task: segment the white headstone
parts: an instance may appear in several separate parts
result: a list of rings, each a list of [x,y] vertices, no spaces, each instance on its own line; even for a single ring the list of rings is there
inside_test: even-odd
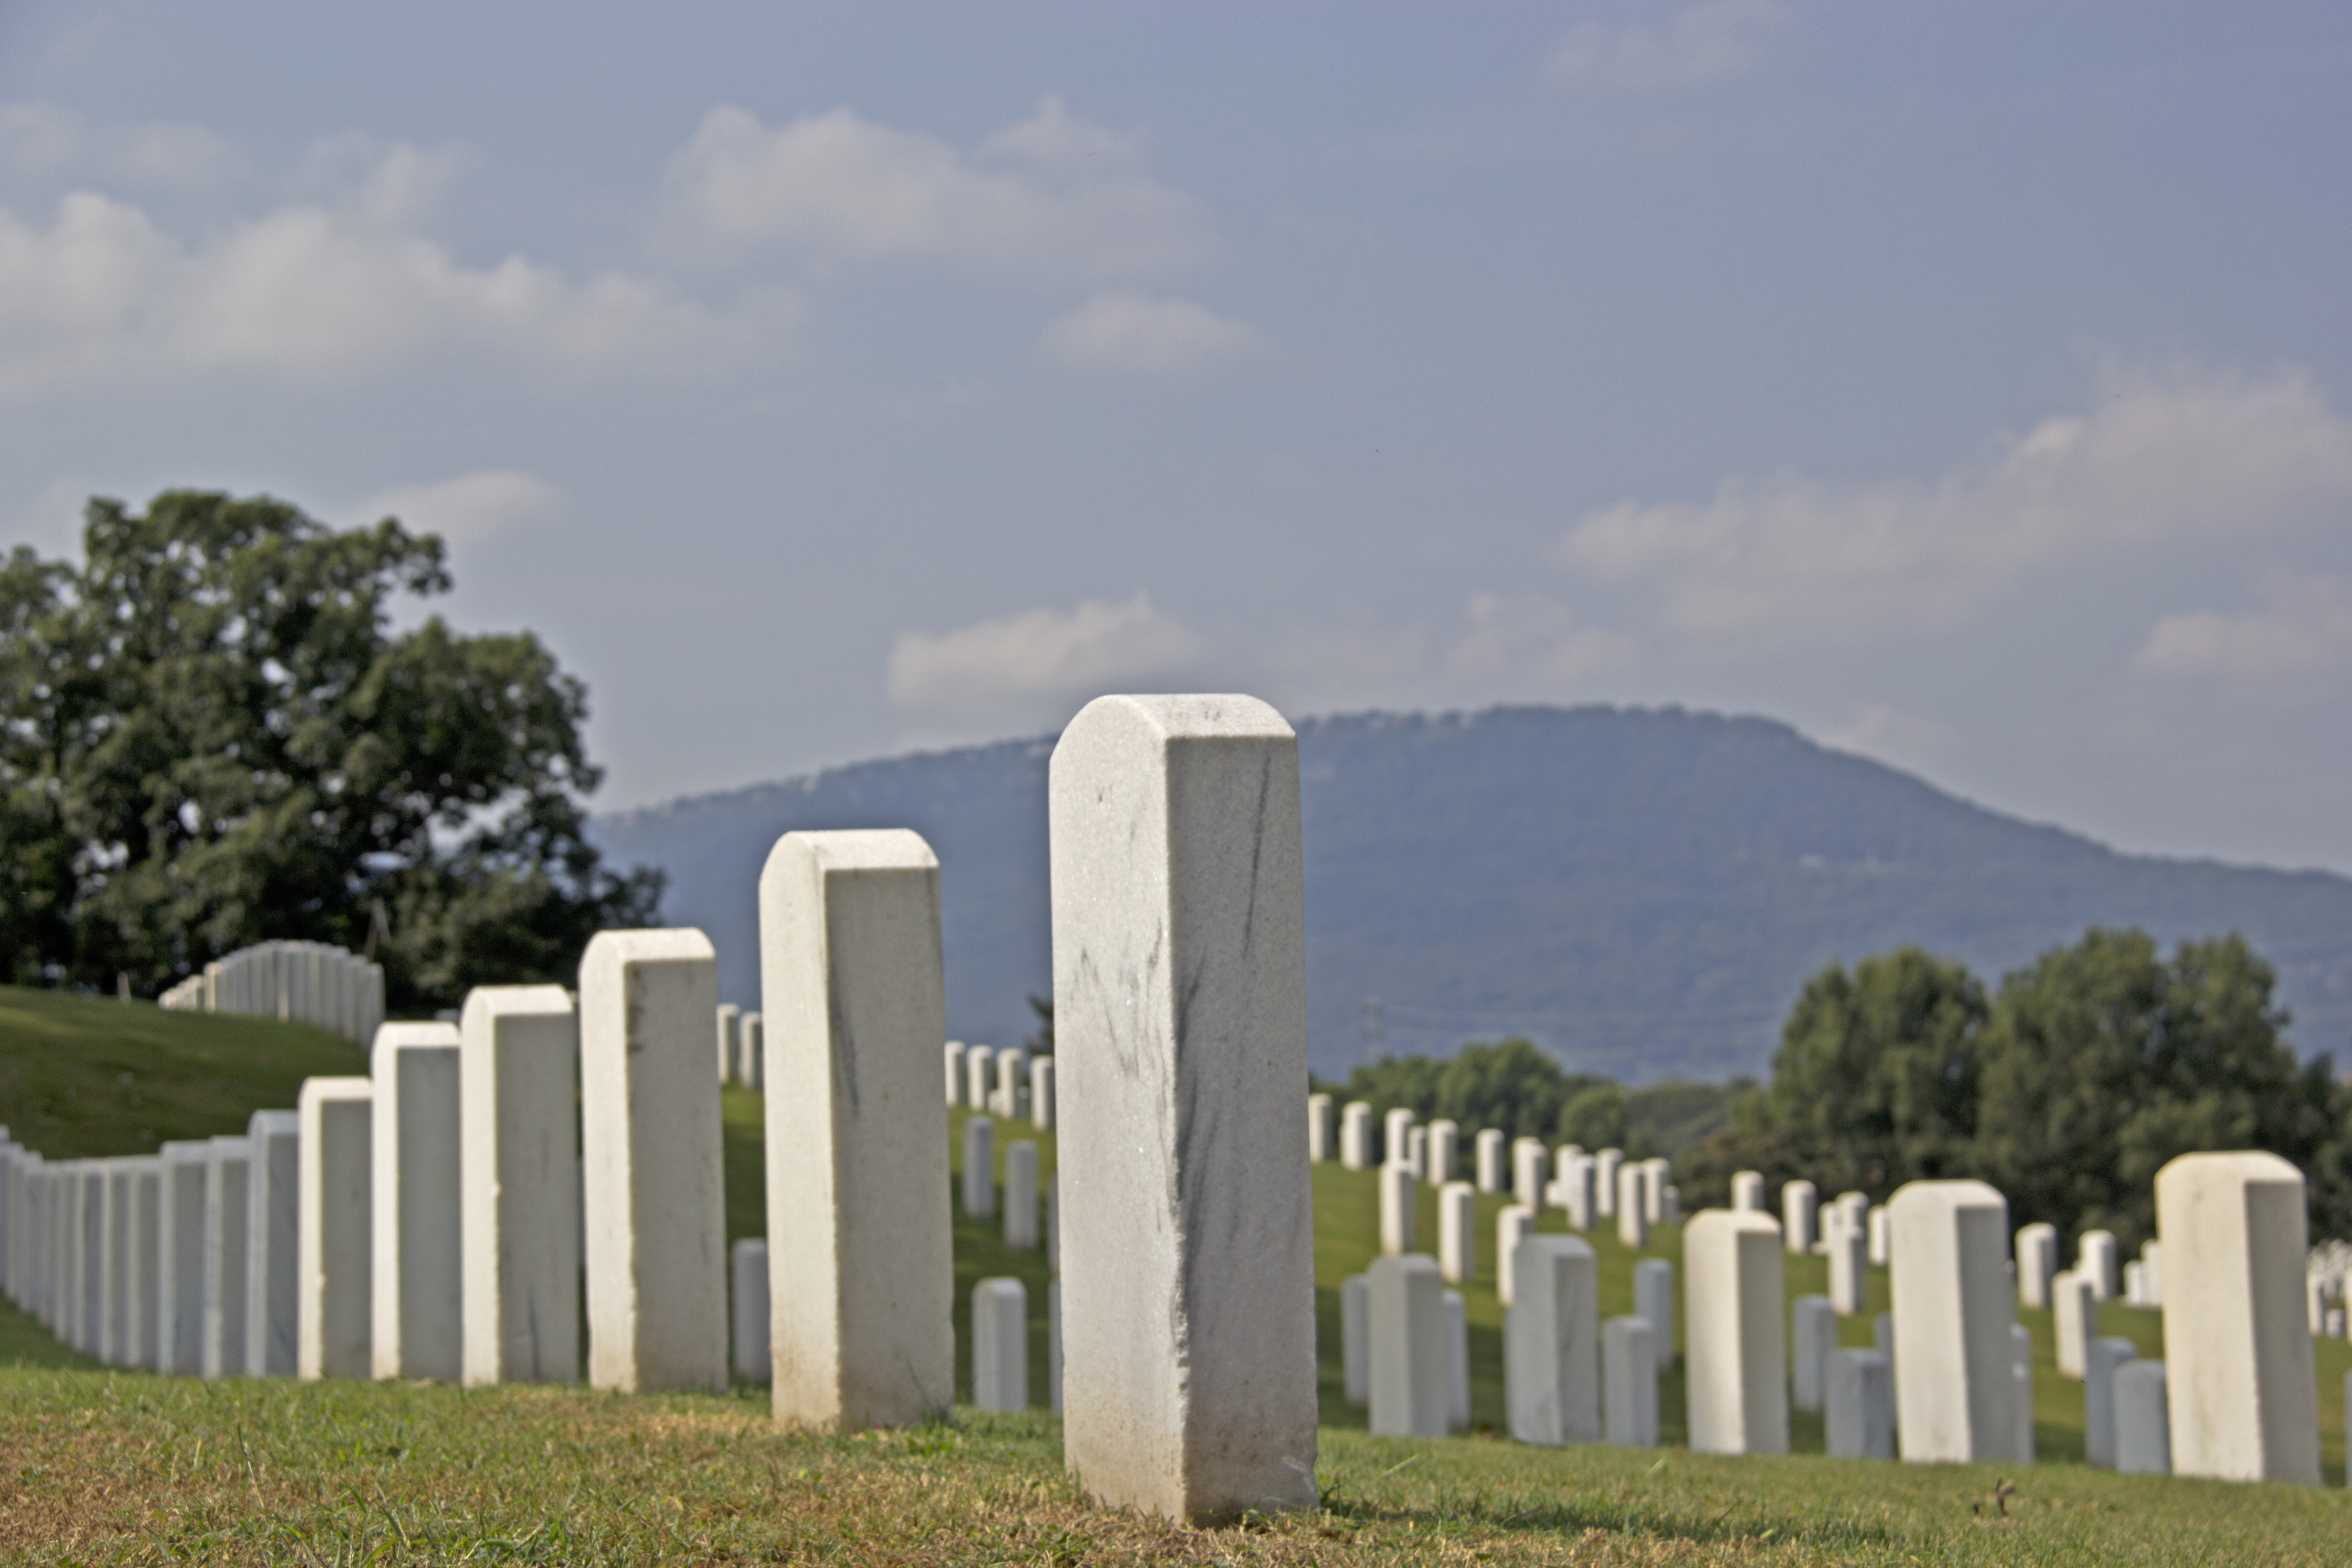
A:
[[[2032,1377],[2032,1348],[2031,1332],[2024,1325],[2011,1325],[2011,1366],[2013,1388],[2011,1458],[2020,1463],[2034,1463],[2036,1451]]]
[[[2007,1270],[2008,1206],[2000,1193],[1982,1182],[1946,1180],[1906,1183],[1890,1199],[1892,1257],[1890,1288],[1895,1340],[1902,1348],[1895,1368],[1899,1447],[1904,1459],[1916,1462],[1976,1462],[2011,1458],[2014,1435],[2011,1327],[2014,1321],[2014,1293]]]
[[[2053,1307],[2055,1367],[2061,1375],[2079,1380],[2085,1375],[2087,1345],[2098,1333],[2097,1300],[2089,1279],[2071,1270],[2055,1275],[2050,1287]]]
[[[1819,1237],[1817,1224],[1817,1192],[1813,1183],[1793,1179],[1782,1187],[1782,1226],[1786,1249],[1794,1254],[1811,1254]]]
[[[1846,1221],[1834,1227],[1827,1239],[1829,1265],[1829,1300],[1839,1315],[1856,1316],[1867,1311],[1868,1258],[1865,1225]]]
[[[1766,1180],[1761,1173],[1754,1171],[1740,1171],[1731,1177],[1730,1207],[1736,1212],[1766,1212]]]
[[[1579,1238],[1549,1235],[1527,1237],[1517,1244],[1510,1262],[1512,1305],[1503,1323],[1507,1425],[1511,1436],[1519,1442],[1546,1445],[1594,1441],[1600,1435],[1597,1263],[1591,1247]]]
[[[975,1114],[966,1120],[963,1133],[963,1154],[961,1176],[961,1195],[963,1214],[970,1218],[990,1218],[995,1215],[995,1198],[993,1123],[988,1116]]]
[[[98,1358],[110,1366],[133,1365],[132,1340],[136,1328],[131,1293],[132,1263],[131,1250],[135,1174],[131,1160],[126,1157],[105,1161],[103,1212],[101,1215],[103,1299]]]
[[[158,1153],[163,1163],[159,1229],[157,1296],[159,1370],[168,1374],[198,1375],[203,1371],[206,1192],[210,1151],[205,1140],[164,1142]],[[55,1197],[64,1184],[51,1176],[52,1201],[47,1230],[55,1225]]]
[[[2119,1294],[2120,1281],[2117,1243],[2112,1233],[2102,1228],[2084,1232],[2079,1239],[2076,1272],[2090,1280],[2095,1298],[2103,1301],[2114,1299]]]
[[[786,834],[774,844],[759,883],[763,1017],[776,1043],[767,1092],[766,1202],[775,1418],[788,1425],[839,1429],[904,1425],[946,1414],[954,1395],[952,1217],[948,1206],[947,1113],[928,1098],[929,1048],[944,1032],[938,858],[919,835],[896,829]],[[1007,1241],[1036,1247],[1036,1144],[1021,1141],[1007,1150]],[[977,1114],[965,1121],[965,1205],[979,1197],[981,1217],[994,1212],[993,1122]]]
[[[1666,1259],[1641,1259],[1633,1266],[1633,1280],[1635,1314],[1646,1320],[1653,1327],[1653,1342],[1661,1369],[1671,1368],[1675,1363],[1675,1297],[1673,1264]]]
[[[2320,1467],[2314,1349],[2303,1318],[2300,1289],[2308,1251],[2305,1187],[2299,1170],[2277,1155],[2257,1152],[2182,1154],[2160,1169],[2155,1179],[2158,1234],[2168,1263],[2163,1308],[2172,1463],[2176,1474],[2229,1479],[2268,1479],[2318,1484]]]
[[[1026,1291],[1022,1280],[1013,1278],[984,1279],[975,1286],[972,1300],[973,1405],[984,1410],[1020,1410],[1028,1406]]]
[[[2092,1341],[2086,1348],[2086,1369],[2084,1382],[2084,1426],[2086,1462],[2095,1467],[2113,1468],[2116,1461],[2116,1408],[2114,1397],[2114,1374],[2116,1368],[2136,1357],[2137,1349],[2131,1340],[2106,1335]]]
[[[1406,1108],[1391,1108],[1384,1113],[1382,1130],[1381,1160],[1384,1164],[1407,1163],[1409,1138],[1417,1120],[1414,1111]]]
[[[1438,1194],[1439,1241],[1438,1255],[1441,1274],[1448,1283],[1459,1285],[1474,1279],[1476,1273],[1475,1247],[1475,1189],[1470,1183],[1455,1181],[1444,1184]]]
[[[767,1241],[758,1237],[741,1237],[731,1244],[730,1252],[732,1366],[736,1378],[754,1384],[772,1382],[772,1360],[771,1342],[770,1268]]]
[[[1369,1279],[1359,1273],[1343,1279],[1341,1291],[1341,1331],[1344,1397],[1350,1403],[1361,1405],[1369,1401]]]
[[[1459,1128],[1452,1120],[1440,1119],[1430,1123],[1427,1130],[1423,1179],[1430,1184],[1442,1186],[1454,1180],[1459,1163]]]
[[[2144,1242],[2141,1250],[2141,1262],[2143,1270],[2144,1289],[2151,1307],[2161,1308],[2163,1299],[2161,1257],[2161,1247],[2158,1240],[2152,1238]]]
[[[580,1356],[582,1192],[575,1088],[579,1058],[579,1024],[570,994],[560,985],[476,987],[466,996],[460,1021],[461,1260],[461,1359],[463,1381],[469,1386],[511,1382],[577,1382]]]
[[[950,1107],[960,1107],[964,1103],[965,1045],[959,1041],[949,1041],[944,1045],[943,1055],[945,1079],[945,1103]]]
[[[298,1217],[299,1178],[299,1114],[294,1110],[261,1110],[250,1116],[247,1136],[249,1146],[246,1370],[252,1375],[293,1376],[298,1369]]]
[[[2143,1287],[2143,1265],[2136,1258],[2123,1263],[2123,1278],[2122,1297],[2126,1305],[2144,1310],[2151,1305],[2145,1296]]]
[[[1618,1188],[1618,1172],[1623,1161],[1622,1152],[1616,1149],[1602,1149],[1594,1157],[1595,1217],[1600,1218],[1614,1218],[1616,1212],[1616,1198]]]
[[[718,1085],[695,1066],[716,1001],[715,952],[699,930],[601,931],[589,942],[582,961],[579,991],[582,1155],[589,1384],[624,1392],[726,1387],[729,1367],[726,1254]]]
[[[1037,1173],[1038,1147],[1034,1142],[1021,1139],[1007,1144],[1004,1159],[1004,1195],[1003,1240],[1008,1249],[1032,1250],[1037,1247]]]
[[[1666,1225],[1679,1226],[1682,1221],[1682,1213],[1678,1185],[1669,1184],[1664,1189],[1662,1206]]]
[[[1055,1064],[1051,1055],[1041,1055],[1030,1058],[1030,1092],[1029,1115],[1033,1126],[1041,1131],[1048,1131],[1055,1128]]]
[[[1790,1304],[1791,1342],[1791,1402],[1796,1410],[1821,1411],[1825,1396],[1825,1371],[1828,1355],[1836,1348],[1836,1317],[1829,1299],[1815,1293],[1797,1296]]]
[[[1331,1160],[1337,1154],[1336,1137],[1337,1131],[1334,1102],[1328,1093],[1314,1093],[1307,1097],[1307,1120],[1308,1156],[1311,1163],[1321,1163]]]
[[[743,1086],[755,1090],[763,1090],[765,1083],[765,1016],[760,1011],[746,1011],[739,1020],[739,1064]]]
[[[209,1378],[239,1375],[246,1372],[247,1254],[248,1247],[250,1143],[243,1137],[220,1136],[211,1139],[205,1186],[202,1374]]]
[[[1694,1216],[1685,1226],[1685,1331],[1690,1448],[1694,1451],[1727,1454],[1787,1452],[1789,1433],[1781,1229],[1767,1214],[1708,1209]]]
[[[995,1058],[996,1085],[992,1100],[995,1113],[1006,1121],[1023,1119],[1026,1112],[1028,1056],[1024,1048],[1014,1047],[999,1051]]]
[[[306,1079],[298,1093],[299,1153],[297,1255],[297,1375],[304,1379],[372,1376],[372,1190],[373,1080],[357,1076]]]
[[[1654,1327],[1645,1317],[1630,1315],[1609,1318],[1601,1332],[1605,1417],[1603,1441],[1615,1445],[1649,1447],[1657,1446],[1657,1357]]]
[[[2122,1473],[2166,1475],[2171,1474],[2166,1362],[2154,1360],[2133,1360],[2117,1366],[2113,1375],[2116,1468]]]
[[[967,1047],[964,1058],[967,1078],[964,1103],[972,1111],[984,1113],[989,1110],[990,1093],[993,1080],[993,1048],[985,1045],[971,1045]]]
[[[1303,889],[1296,735],[1269,706],[1236,696],[1109,697],[1093,700],[1062,732],[1049,768],[1049,834],[1058,1058],[1072,1113],[1060,1133],[1058,1166],[1071,1177],[1065,1205],[1066,1458],[1097,1501],[1172,1517],[1221,1519],[1245,1510],[1314,1505],[1317,1408],[1311,1196],[1303,1129],[1307,1079]]]
[[[2020,1306],[2032,1309],[2047,1309],[2051,1303],[2051,1285],[2058,1272],[2058,1237],[2054,1225],[2037,1223],[2020,1227],[2014,1239]]]
[[[1619,1241],[1626,1247],[1639,1248],[1648,1246],[1649,1220],[1644,1191],[1646,1173],[1639,1164],[1628,1163],[1619,1168],[1616,1208]]]
[[[1665,1193],[1671,1172],[1671,1162],[1664,1158],[1653,1157],[1641,1163],[1643,1173],[1643,1193],[1646,1220],[1652,1226],[1666,1223],[1665,1207]]]
[[[1831,1352],[1826,1366],[1824,1404],[1826,1451],[1835,1458],[1893,1458],[1895,1449],[1893,1375],[1889,1356],[1876,1350],[1838,1349]]]
[[[1416,1126],[1408,1131],[1404,1163],[1412,1171],[1416,1180],[1426,1180],[1428,1173],[1427,1157],[1427,1131],[1425,1127]]]
[[[1450,1432],[1466,1429],[1470,1422],[1470,1384],[1465,1300],[1458,1291],[1448,1289],[1442,1292],[1447,1375],[1447,1420]]]
[[[1422,1254],[1375,1258],[1368,1270],[1368,1318],[1370,1357],[1370,1428],[1375,1435],[1441,1436],[1448,1431],[1449,1398],[1443,1280],[1433,1259]]]
[[[736,1023],[741,1009],[735,1004],[719,1004],[714,1010],[719,1080],[722,1083],[740,1083]]]
[[[1061,1311],[1061,1282],[1058,1277],[1051,1277],[1046,1283],[1048,1405],[1057,1415],[1064,1409],[1062,1316]]]
[[[373,1263],[372,1360],[377,1378],[420,1378],[458,1383],[463,1371],[463,1237],[460,1184],[462,1157],[460,1035],[454,1024],[388,1023],[379,1029],[371,1058],[373,1083],[372,1141]]]
[[[1496,1258],[1496,1276],[1498,1299],[1507,1309],[1514,1304],[1515,1256],[1517,1247],[1534,1233],[1535,1213],[1523,1205],[1514,1204],[1504,1206],[1497,1215]]]
[[[1596,1189],[1597,1162],[1592,1156],[1579,1152],[1567,1158],[1560,1165],[1555,1177],[1554,1187],[1570,1226],[1581,1230],[1590,1229],[1594,1223],[1598,1207]]]
[[[1381,1247],[1385,1254],[1397,1255],[1413,1251],[1416,1242],[1417,1185],[1411,1168],[1400,1163],[1383,1163],[1379,1172]]]
[[[1498,1193],[1507,1189],[1510,1176],[1508,1166],[1508,1139],[1499,1129],[1488,1128],[1480,1131],[1474,1139],[1475,1180],[1479,1192]]]
[[[1371,1107],[1365,1101],[1352,1101],[1346,1105],[1342,1112],[1340,1129],[1340,1163],[1348,1170],[1362,1170],[1373,1165],[1371,1147],[1372,1138]]]
[[[152,1370],[159,1364],[159,1293],[161,1184],[162,1162],[158,1156],[132,1158],[133,1188],[128,1288],[133,1321],[131,1331],[131,1364]]]

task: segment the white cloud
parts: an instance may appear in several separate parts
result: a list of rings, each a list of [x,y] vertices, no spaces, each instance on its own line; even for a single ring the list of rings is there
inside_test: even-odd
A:
[[[2073,560],[2185,541],[2231,539],[2337,514],[2352,498],[2352,426],[2331,411],[2309,378],[2288,370],[2252,379],[2186,372],[2111,373],[2092,412],[2048,419],[2022,438],[2002,437],[1979,460],[1928,483],[1847,486],[1786,475],[1727,479],[1705,504],[1622,504],[1581,518],[1558,545],[1561,563],[1608,582],[1656,584],[1668,626],[1695,634],[1780,633],[1808,637],[1960,625],[2029,574]]]
[[[1914,759],[1936,758],[1948,752],[1958,739],[1958,732],[1948,725],[1905,711],[1885,703],[1864,703],[1856,708],[1844,723],[1819,734],[1821,742],[1832,748],[1871,756],[1899,765],[1909,765]]]
[[[1211,368],[1246,353],[1256,343],[1256,335],[1247,324],[1220,317],[1192,300],[1104,290],[1049,325],[1040,340],[1040,349],[1051,359],[1068,367],[1154,375],[1181,374]]]
[[[2221,678],[2257,681],[2284,681],[2352,668],[2352,582],[2326,576],[2299,578],[2276,574],[2263,584],[2263,607],[2232,615],[2204,608],[2162,617],[2136,656],[2135,664],[2145,672],[2175,679]]]
[[[1678,11],[1663,29],[1585,22],[1560,38],[1548,60],[1548,73],[1556,82],[1597,82],[1615,87],[1643,89],[1693,86],[1732,78],[1750,69],[1760,55],[1764,37],[1788,21],[1790,13],[1774,0],[1706,0]]]
[[[95,176],[160,186],[200,185],[216,181],[230,172],[234,161],[227,142],[201,125],[181,122],[152,122],[93,127],[68,111],[41,104],[0,104],[0,166],[20,174]]]
[[[887,665],[887,689],[890,701],[903,707],[981,711],[1023,707],[1041,700],[1064,701],[1092,697],[1108,689],[1171,676],[1195,661],[1200,641],[1180,621],[1154,607],[1141,592],[1124,603],[1087,600],[1066,611],[1043,607],[965,626],[937,636],[909,630],[898,637]]]
[[[772,128],[740,107],[713,108],[669,169],[666,237],[679,248],[729,256],[771,247],[826,260],[931,257],[1057,275],[1122,277],[1155,274],[1200,260],[1214,247],[1211,225],[1199,202],[1146,174],[1138,141],[1077,121],[1057,99],[1047,98],[1029,120],[994,132],[970,154],[929,135],[874,124],[844,107]]]
[[[381,492],[355,508],[355,521],[368,523],[385,516],[397,517],[411,531],[436,531],[453,543],[472,543],[511,527],[549,518],[560,509],[563,495],[555,486],[529,473],[510,469],[480,470],[434,481],[406,485]]]
[[[1592,676],[1623,668],[1634,658],[1634,647],[1627,637],[1600,628],[1576,626],[1566,608],[1539,597],[1482,594],[1471,596],[1465,608],[1470,628],[1447,655],[1448,669],[1456,677],[1485,680],[1517,679],[1549,688],[1574,686]]]
[[[0,207],[0,395],[21,395],[80,386],[125,388],[175,378],[241,374],[302,386],[352,383],[427,359],[489,356],[562,374],[619,373],[692,374],[768,353],[788,331],[798,307],[783,295],[755,300],[733,317],[713,313],[647,280],[610,273],[578,282],[517,255],[487,268],[467,268],[412,226],[446,169],[435,156],[395,148],[343,202],[285,206],[187,245],[161,230],[141,208],[85,190],[66,196],[45,228]]]

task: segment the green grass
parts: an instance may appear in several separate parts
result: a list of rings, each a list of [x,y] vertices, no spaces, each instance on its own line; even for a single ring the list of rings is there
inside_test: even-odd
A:
[[[10,1562],[559,1563],[849,1562],[1234,1563],[2340,1563],[2352,1534],[2352,1494],[2116,1476],[2081,1465],[2081,1385],[2054,1373],[2047,1313],[2021,1313],[2035,1338],[2038,1452],[2034,1468],[1927,1467],[1825,1458],[1819,1416],[1794,1415],[1790,1458],[1724,1460],[1684,1452],[1681,1367],[1661,1377],[1661,1449],[1526,1448],[1492,1436],[1504,1414],[1492,1238],[1502,1197],[1478,1199],[1479,1275],[1463,1288],[1471,1331],[1474,1436],[1426,1442],[1372,1438],[1339,1386],[1338,1290],[1377,1250],[1376,1177],[1328,1165],[1313,1172],[1324,1507],[1243,1528],[1199,1531],[1090,1509],[1060,1463],[1058,1424],[1045,1413],[994,1417],[961,1407],[951,1426],[861,1437],[782,1433],[766,1420],[766,1390],[740,1386],[725,1395],[622,1398],[583,1391],[170,1379],[96,1369],[15,1310],[0,1305],[0,1558]],[[311,1029],[0,990],[0,1113],[26,1142],[64,1158],[239,1128],[253,1107],[289,1104],[302,1075],[360,1070],[357,1051]],[[999,1221],[966,1221],[954,1224],[959,1397],[969,1397],[970,1292],[981,1278],[1011,1274],[1030,1290],[1032,1401],[1045,1403],[1044,1256],[1003,1247]],[[730,1238],[764,1229],[761,1098],[732,1089],[721,1094]],[[1631,1266],[1643,1255],[1679,1260],[1679,1232],[1660,1228],[1642,1253],[1595,1232],[1603,1316],[1632,1310]],[[2317,1348],[2326,1473],[2343,1476],[2342,1384],[2352,1346],[2323,1340]],[[2107,1306],[2100,1327],[2161,1353],[2161,1315]],[[1054,1170],[1053,1136],[999,1122],[996,1146],[1034,1138],[1043,1177]],[[1822,1259],[1787,1259],[1790,1294],[1827,1289]],[[1435,1194],[1422,1188],[1418,1220],[1425,1247],[1435,1240]],[[950,1114],[950,1183],[961,1165],[961,1112]],[[1868,1316],[1841,1321],[1844,1342],[1868,1343]],[[1873,1311],[1885,1308],[1885,1276],[1873,1272]]]
[[[294,1107],[299,1084],[307,1077],[365,1074],[365,1054],[351,1043],[318,1027],[247,1016],[166,1011],[154,1006],[29,988],[0,986],[0,1121],[17,1143],[54,1159],[151,1152],[164,1141],[244,1133],[255,1110]]]

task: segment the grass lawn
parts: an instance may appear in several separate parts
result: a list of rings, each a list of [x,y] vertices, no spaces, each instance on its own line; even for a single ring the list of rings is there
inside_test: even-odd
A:
[[[767,1421],[764,1388],[718,1395],[622,1397],[567,1389],[184,1380],[105,1371],[66,1351],[25,1315],[0,1304],[0,1561],[38,1563],[712,1563],[772,1561],[1120,1563],[2343,1563],[2352,1553],[2352,1493],[2116,1476],[2081,1465],[2081,1387],[2053,1372],[2048,1314],[2021,1313],[2035,1336],[2038,1466],[1930,1467],[1826,1459],[1818,1415],[1793,1415],[1791,1457],[1727,1461],[1685,1453],[1680,1365],[1661,1379],[1661,1449],[1525,1448],[1492,1436],[1503,1421],[1499,1306],[1492,1290],[1496,1196],[1479,1198],[1480,1276],[1463,1289],[1472,1336],[1474,1436],[1425,1442],[1374,1438],[1340,1393],[1339,1285],[1374,1255],[1376,1178],[1330,1165],[1314,1171],[1324,1508],[1220,1531],[1192,1531],[1089,1509],[1061,1466],[1057,1424],[1048,1414],[996,1417],[961,1408],[950,1426],[851,1438],[780,1433]],[[0,1115],[24,1141],[58,1156],[151,1148],[162,1139],[241,1129],[251,1108],[289,1104],[302,1075],[361,1070],[352,1047],[295,1026],[0,989]],[[1030,1290],[1032,1401],[1045,1402],[1045,1260],[1002,1247],[1000,1224],[957,1215],[954,1233],[959,1397],[969,1396],[969,1298],[979,1279],[1011,1274]],[[763,1230],[761,1098],[731,1089],[721,1095],[730,1237]],[[1641,1255],[1679,1260],[1679,1233],[1664,1228],[1643,1254],[1594,1233],[1604,1316],[1632,1310],[1631,1266]],[[2317,1354],[2327,1475],[2343,1476],[2342,1386],[2352,1347],[2321,1341]],[[2160,1315],[2107,1307],[2101,1326],[2161,1353]],[[1000,1122],[995,1146],[1034,1138],[1042,1178],[1054,1170],[1053,1137]],[[1823,1260],[1788,1259],[1790,1293],[1826,1290]],[[1433,1249],[1435,1193],[1423,1187],[1419,1226]],[[950,1113],[950,1171],[961,1170],[963,1113]],[[1841,1323],[1846,1342],[1868,1343],[1867,1317]],[[1874,1311],[1885,1307],[1884,1272],[1873,1277]]]

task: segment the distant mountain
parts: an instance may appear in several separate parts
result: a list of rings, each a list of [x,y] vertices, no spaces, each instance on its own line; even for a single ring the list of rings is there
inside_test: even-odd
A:
[[[1370,714],[1300,723],[1310,1047],[1318,1072],[1339,1075],[1376,1048],[1442,1054],[1465,1040],[1526,1035],[1573,1068],[1634,1080],[1764,1072],[1786,1009],[1804,978],[1824,964],[1911,942],[1964,960],[1989,980],[2093,924],[2141,925],[2165,941],[2241,931],[2278,970],[2295,1041],[2307,1053],[2352,1040],[2352,879],[2118,854],[2078,835],[1990,813],[1880,763],[1820,747],[1784,724],[1760,719],[1589,707],[1504,709],[1440,717]],[[719,947],[722,995],[757,1004],[755,880],[774,837],[791,829],[905,826],[922,833],[941,858],[948,1029],[962,1038],[1011,1043],[1034,1026],[1024,995],[1050,991],[1045,790],[1050,738],[888,759],[598,818],[593,837],[617,862],[659,864],[671,875],[663,918],[704,928]]]

